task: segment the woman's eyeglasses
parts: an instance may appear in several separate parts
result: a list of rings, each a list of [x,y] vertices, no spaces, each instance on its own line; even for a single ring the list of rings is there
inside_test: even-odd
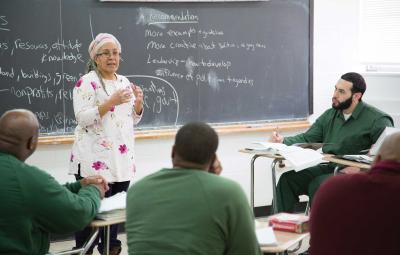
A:
[[[120,55],[121,54],[117,51],[109,52],[111,51],[107,51],[99,53],[98,52],[97,56],[104,56],[108,58],[112,57],[110,56],[115,57],[119,57]]]

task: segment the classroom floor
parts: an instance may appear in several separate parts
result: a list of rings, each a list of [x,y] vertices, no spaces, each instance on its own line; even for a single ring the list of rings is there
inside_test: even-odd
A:
[[[51,243],[50,248],[50,253],[53,253],[62,251],[69,250],[74,246],[75,242],[74,240],[69,240],[67,241],[57,242]],[[121,240],[122,244],[122,250],[120,254],[123,255],[128,255],[128,252],[126,240],[126,235],[125,233],[123,234],[119,234],[117,239]],[[307,250],[309,246],[309,239],[306,239],[302,244],[301,248],[296,252],[292,254],[298,254],[303,252]],[[93,255],[100,255],[95,247]]]
[[[50,253],[54,253],[62,251],[71,250],[73,246],[74,248],[75,242],[74,240],[67,240],[69,241],[65,241],[55,242],[51,243],[50,248]],[[118,235],[118,239],[121,240],[122,244],[122,250],[120,254],[121,255],[128,255],[128,252],[126,238],[126,234],[124,233]],[[100,255],[100,254],[97,250],[97,248],[95,248],[93,254],[94,255]]]

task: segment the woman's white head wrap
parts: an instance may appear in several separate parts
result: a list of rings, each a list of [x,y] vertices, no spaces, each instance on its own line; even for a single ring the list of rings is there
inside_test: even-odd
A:
[[[111,34],[105,33],[99,33],[94,40],[90,43],[88,51],[91,59],[94,60],[95,57],[98,52],[99,49],[106,43],[111,42],[117,45],[117,47],[119,51],[120,54],[121,52],[121,45],[117,39]]]

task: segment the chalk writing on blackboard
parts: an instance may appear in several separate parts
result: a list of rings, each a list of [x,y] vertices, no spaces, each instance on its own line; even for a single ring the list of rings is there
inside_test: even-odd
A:
[[[158,77],[143,75],[126,75],[127,78],[139,78],[144,79],[148,82],[135,84],[141,87],[144,93],[144,103],[145,111],[149,110],[159,118],[161,118],[163,113],[168,109],[169,112],[173,111],[175,116],[174,125],[177,125],[178,120],[179,116],[179,101],[178,94],[176,90],[172,84],[166,80]]]
[[[142,88],[145,93],[145,113],[138,127],[143,129],[173,127],[192,121],[205,121],[211,123],[231,123],[304,118],[309,114],[310,56],[309,52],[310,26],[309,0],[255,2],[205,3],[102,3],[96,0],[2,0],[0,4],[0,113],[11,108],[28,108],[36,114],[41,123],[40,134],[59,135],[72,133],[76,125],[74,114],[72,93],[75,83],[85,72],[88,56],[87,47],[97,33],[105,32],[113,34],[119,39],[123,48],[118,72]]]
[[[10,31],[10,29],[8,27],[8,21],[6,16],[2,15],[0,15],[0,30],[5,31]]]

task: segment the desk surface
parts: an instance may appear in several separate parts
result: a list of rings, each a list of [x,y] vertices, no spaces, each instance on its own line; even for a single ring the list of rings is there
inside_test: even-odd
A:
[[[277,246],[261,246],[261,250],[264,252],[271,253],[278,253],[286,251],[294,247],[299,244],[299,242],[304,240],[310,235],[309,232],[301,234],[294,233],[281,231],[274,231],[278,244]]]
[[[344,159],[335,158],[334,155],[325,155],[323,159],[324,160],[335,163],[343,165],[348,166],[356,167],[364,169],[368,169],[372,166],[369,164],[361,163]]]
[[[90,226],[95,227],[95,228],[107,226],[115,224],[124,223],[126,220],[126,210],[124,209],[120,209],[122,210],[115,210],[108,212],[99,214],[97,217],[101,217],[101,219],[96,218],[95,220],[91,222]]]
[[[351,166],[366,169],[368,169],[372,166],[369,164],[361,163],[349,160],[336,158],[335,159],[334,155],[324,155],[323,160],[347,166]],[[278,159],[282,159],[282,160],[286,159],[283,156],[269,153],[264,151],[256,150],[240,149],[239,152],[255,155],[263,157]]]
[[[284,157],[280,155],[274,154],[260,150],[240,149],[239,152],[245,153],[253,155],[255,155],[263,157],[271,158],[276,159],[280,159],[284,160],[285,159]]]
[[[294,247],[300,243],[300,241],[302,241],[308,238],[310,234],[308,233],[310,232],[300,234],[296,233],[281,231],[275,231],[274,229],[274,232],[278,245],[274,246],[261,246],[261,250],[264,252],[269,253],[277,253],[284,252]],[[267,218],[262,218],[264,219],[259,219],[257,220],[259,223],[261,228],[262,227],[268,226]]]

